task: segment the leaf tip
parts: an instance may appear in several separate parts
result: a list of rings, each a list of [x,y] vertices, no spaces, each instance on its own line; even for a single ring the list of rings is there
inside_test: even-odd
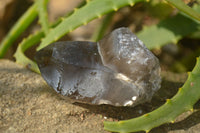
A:
[[[148,133],[151,131],[149,130],[144,131],[147,133]]]
[[[113,7],[113,10],[116,11],[119,9],[117,7]]]

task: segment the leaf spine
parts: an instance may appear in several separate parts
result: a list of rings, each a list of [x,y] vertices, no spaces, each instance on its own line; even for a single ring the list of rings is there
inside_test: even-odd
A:
[[[122,121],[117,122],[120,124],[121,124],[125,123]]]
[[[58,38],[56,37],[54,37],[54,41],[57,41]]]
[[[193,106],[191,105],[187,105],[185,108],[185,112],[188,111],[194,112],[191,110],[193,110]]]
[[[103,16],[100,14],[96,16],[99,18],[101,18]]]
[[[64,21],[64,17],[61,17],[61,21]]]
[[[74,12],[76,12],[78,9],[79,8],[74,8]]]
[[[163,2],[169,5],[172,5],[170,4],[165,0]]]
[[[192,72],[187,72],[188,75],[192,74],[190,73]]]
[[[87,25],[87,21],[82,23],[84,24],[82,25]]]
[[[171,99],[166,99],[166,103],[171,104]]]
[[[129,1],[129,3],[131,7],[134,6],[135,3],[130,0]]]
[[[169,123],[173,123],[172,124],[176,121],[173,120]]]
[[[113,10],[116,11],[119,9],[117,7],[113,7]]]
[[[90,2],[90,0],[86,0],[86,3]]]
[[[135,4],[136,3],[130,3],[130,5],[132,8]]]

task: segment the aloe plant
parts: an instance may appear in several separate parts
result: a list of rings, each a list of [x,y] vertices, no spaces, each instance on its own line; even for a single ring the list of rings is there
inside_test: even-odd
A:
[[[188,72],[188,79],[173,98],[166,100],[166,103],[157,109],[151,112],[139,117],[128,120],[121,121],[117,122],[104,122],[105,130],[116,132],[131,132],[142,131],[149,132],[152,128],[156,127],[165,123],[174,123],[175,119],[181,114],[189,110],[193,111],[193,107],[196,102],[200,99],[200,86],[199,82],[200,78],[200,58],[197,58],[196,65],[192,71],[193,72]],[[199,30],[199,24],[200,14],[187,6],[180,0],[166,0],[182,11],[186,14],[187,18],[183,17],[185,16],[179,15],[175,16],[174,18],[161,21],[159,24],[149,27],[138,33],[139,38],[143,38],[146,43],[149,48],[159,47],[169,42],[177,42],[181,37]],[[177,23],[177,19],[180,22],[181,19],[185,19],[181,22],[187,22],[182,25]],[[157,37],[158,34],[161,35],[159,38]],[[182,32],[178,31],[182,28]],[[187,26],[187,24],[190,25],[191,26]],[[193,20],[189,19],[188,18],[193,18],[191,19]],[[157,35],[153,35],[157,33]]]
[[[21,33],[25,31],[32,22],[39,16],[39,23],[41,26],[40,30],[24,39],[18,46],[17,50],[14,56],[16,58],[16,62],[25,66],[38,73],[40,73],[36,63],[27,57],[24,52],[31,47],[39,43],[41,43],[37,49],[38,50],[44,47],[57,40],[66,34],[81,26],[81,25],[85,25],[92,20],[107,15],[101,25],[97,32],[92,39],[95,41],[100,39],[108,26],[114,12],[123,7],[128,6],[132,6],[139,2],[144,2],[147,0],[87,0],[82,3],[79,7],[75,8],[72,12],[55,22],[54,24],[50,25],[48,20],[48,16],[47,9],[48,0],[36,0],[33,4],[16,23],[11,29],[8,34],[3,40],[0,45],[0,59],[4,56],[6,52],[9,48],[20,35]],[[198,82],[200,79],[200,60],[198,57],[197,63],[193,70],[189,75],[188,79],[178,92],[172,99],[168,99],[166,103],[162,106],[154,111],[139,117],[124,121],[114,122],[105,122],[105,129],[110,131],[119,132],[149,131],[153,128],[168,122],[173,122],[178,115],[184,112],[192,109],[195,102],[200,99],[200,85]],[[166,18],[158,23],[149,27],[145,27],[139,32],[137,34],[140,39],[144,41],[148,48],[152,49],[160,47],[168,43],[172,42],[176,43],[182,38],[191,34],[199,36],[198,35],[200,27],[199,25],[200,19],[199,11],[200,13],[200,6],[196,5],[193,9],[189,7],[181,0],[165,0],[170,4],[179,9],[179,13],[173,17]],[[186,101],[185,97],[189,98]]]
[[[82,25],[85,25],[90,21],[96,18],[100,18],[103,15],[113,11],[117,11],[120,8],[124,6],[131,5],[133,6],[135,3],[140,2],[145,0],[94,0],[92,1],[88,1],[86,5],[79,9],[76,9],[74,13],[70,16],[62,21],[58,26],[51,30],[50,31],[48,35],[43,39],[40,45],[37,50],[39,50],[42,48],[55,41],[62,37],[64,35],[70,32],[76,28]]]
[[[188,73],[188,78],[184,85],[180,88],[179,89],[178,93],[171,99],[167,99],[165,104],[153,111],[140,117],[128,120],[116,122],[104,122],[105,128],[107,130],[115,132],[127,132],[144,131],[148,132],[153,128],[158,126],[164,123],[173,123],[176,117],[183,113],[184,112],[191,110],[193,110],[193,106],[200,98],[200,83],[199,85],[200,77],[200,58],[197,58],[197,62],[192,72]]]
[[[58,24],[53,28],[49,28],[47,20],[47,16],[45,6],[48,1],[49,0],[36,0],[32,7],[24,14],[10,31],[9,33],[2,42],[0,46],[0,57],[2,58],[8,49],[13,43],[16,38],[23,32],[39,13],[39,21],[42,27],[42,33],[43,31],[46,35],[43,39],[42,38],[44,36],[37,37],[37,40],[34,45],[41,39],[42,41],[40,45],[37,50],[38,50],[57,40],[63,36],[64,35],[72,31],[78,27],[82,25],[85,25],[92,20],[96,18],[98,18],[110,12],[116,11],[120,8],[128,5],[132,6],[136,3],[146,1],[144,0],[91,0],[93,1],[87,0],[86,4],[78,9],[76,8],[72,14],[66,17],[61,19]],[[26,57],[27,60],[23,60],[26,58],[20,58],[26,56],[22,54],[25,52],[21,50],[17,50],[17,53],[15,54],[16,60],[17,62],[22,64],[26,66],[29,66],[33,71],[38,72],[38,68],[36,67],[37,65]],[[24,45],[19,45],[18,49],[20,49],[20,47],[27,46],[27,49],[32,46],[27,44],[24,42],[23,41]],[[19,56],[19,55],[23,55],[24,56]]]
[[[33,4],[24,14],[12,28],[3,40],[0,45],[0,58],[4,58],[3,57],[9,48],[13,43],[20,35],[20,34],[26,30],[26,29],[37,16],[36,5],[37,4]]]

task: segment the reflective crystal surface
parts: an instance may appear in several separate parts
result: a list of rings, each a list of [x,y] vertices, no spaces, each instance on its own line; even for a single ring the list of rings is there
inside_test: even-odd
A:
[[[92,104],[110,104],[116,106],[134,106],[140,103],[143,103],[150,100],[155,92],[159,89],[161,80],[160,73],[159,61],[129,29],[125,28],[120,28],[115,30],[97,43],[92,42],[74,41],[58,42],[51,44],[43,49],[38,51],[35,58],[43,77],[50,86],[58,93],[75,102],[82,102]]]

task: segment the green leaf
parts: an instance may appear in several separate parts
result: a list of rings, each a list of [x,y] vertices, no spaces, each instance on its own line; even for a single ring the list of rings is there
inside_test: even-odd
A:
[[[63,36],[64,35],[78,27],[86,24],[92,20],[110,12],[115,11],[122,7],[129,5],[133,5],[138,2],[145,1],[143,0],[91,0],[93,1],[89,1],[86,5],[79,9],[75,10],[75,12],[70,16],[62,21],[58,26],[51,30],[50,31],[48,35],[43,39],[41,45],[36,49],[39,50],[43,48],[49,44],[57,40]]]
[[[44,32],[41,31],[34,34],[35,35],[30,35],[28,38],[23,40],[18,46],[16,53],[15,52],[14,56],[16,59],[16,63],[18,63],[29,68],[30,69],[35,72],[40,73],[39,69],[38,68],[37,64],[24,55],[24,53],[27,49],[40,42],[41,38],[44,37]]]
[[[20,35],[23,31],[24,32],[31,23],[37,16],[37,11],[36,4],[33,4],[24,14],[16,23],[12,28],[7,35],[3,40],[0,45],[0,58],[2,58],[5,54],[9,48],[13,43]]]
[[[141,31],[137,33],[137,35],[146,45],[149,49],[158,48],[168,43],[176,43],[180,39],[185,36],[190,34],[198,30],[199,28],[199,24],[192,20],[184,16],[184,15],[179,14],[175,16],[176,17],[165,19],[167,20],[163,20],[159,23],[155,25],[148,27],[143,27],[145,28]]]
[[[190,18],[195,19],[199,22],[200,22],[200,14],[188,6],[181,0],[166,0],[166,1],[174,6],[182,12],[188,15]]]
[[[17,50],[14,55],[15,58],[17,63],[18,63],[29,68],[30,69],[35,72],[40,73],[39,69],[36,63],[27,57],[26,56],[24,53],[27,49],[31,47],[40,42],[40,41],[44,36],[44,32],[41,28],[40,31],[36,32],[35,34],[31,35],[27,38],[22,41],[18,46]],[[55,23],[51,24],[50,28],[51,26],[52,28],[58,26],[61,21],[61,19],[58,19]],[[78,6],[81,6],[85,3],[83,2]],[[72,13],[70,12],[69,12],[70,14]]]
[[[47,13],[47,4],[49,0],[36,0],[37,9],[39,14],[39,21],[42,27],[42,29],[46,35],[48,33],[49,27]]]
[[[183,88],[180,88],[178,92],[172,99],[168,99],[166,103],[157,109],[149,113],[133,119],[116,122],[104,122],[105,129],[109,131],[116,132],[129,132],[144,131],[149,132],[152,128],[156,127],[165,123],[174,122],[175,118],[184,112],[188,111],[193,109],[193,105],[200,99],[200,71],[200,59],[198,58],[197,57],[197,62],[193,70],[189,75],[187,80],[182,87]]]

